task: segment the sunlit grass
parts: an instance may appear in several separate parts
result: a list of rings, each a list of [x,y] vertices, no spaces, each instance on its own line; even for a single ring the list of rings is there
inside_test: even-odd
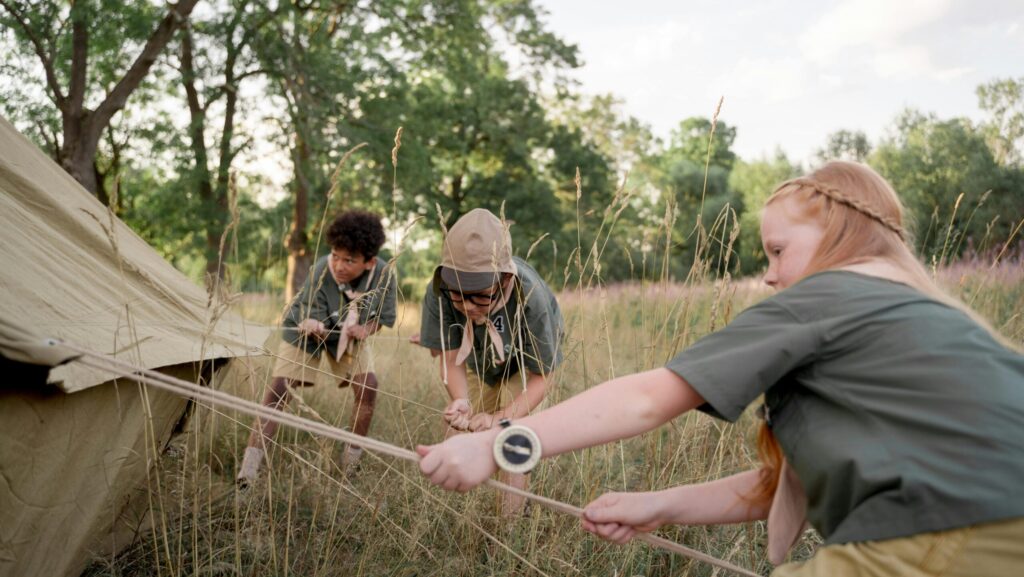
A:
[[[356,473],[344,475],[337,462],[342,446],[283,426],[272,444],[260,481],[243,492],[233,482],[252,423],[250,417],[198,407],[185,434],[161,460],[160,490],[151,489],[154,527],[118,557],[96,561],[89,576],[180,575],[416,576],[551,575],[622,576],[723,575],[721,570],[638,543],[622,546],[608,544],[582,531],[576,518],[535,506],[515,520],[499,516],[499,496],[485,488],[462,494],[445,492],[424,481],[414,464],[366,452]],[[702,336],[727,324],[737,313],[770,293],[756,278],[732,279],[736,215],[728,206],[712,223],[698,222],[684,234],[693,246],[692,265],[682,282],[669,282],[669,262],[674,256],[673,235],[682,230],[670,198],[662,221],[651,230],[651,250],[637,266],[643,281],[608,285],[601,281],[602,254],[629,197],[620,191],[605,211],[591,247],[577,246],[565,260],[564,278],[555,284],[567,327],[564,364],[556,371],[545,403],[551,405],[612,377],[658,367]],[[648,434],[544,461],[531,476],[530,491],[580,507],[608,490],[655,490],[722,477],[758,466],[753,440],[758,423],[750,410],[733,426],[693,411]],[[380,389],[370,436],[406,448],[439,442],[444,434],[441,413],[449,398],[439,378],[436,358],[407,340],[420,326],[419,302],[401,303],[396,327],[380,333],[372,340]],[[938,267],[936,277],[1018,343],[1024,338],[1024,271],[1020,255],[1001,255],[998,263],[981,258]],[[761,574],[769,574],[764,522],[730,526],[661,528],[663,536]],[[288,410],[342,428],[348,423],[353,398],[349,390],[322,386],[297,391]],[[250,400],[259,400],[269,379],[271,357],[237,359],[218,374],[217,388]],[[280,296],[245,295],[234,302],[237,313],[272,326],[285,306]],[[820,540],[809,531],[793,552],[794,560],[808,557]],[[280,334],[265,344],[273,352]]]
[[[334,462],[340,447],[282,427],[260,483],[243,494],[234,489],[233,478],[252,422],[248,417],[199,408],[175,451],[163,459],[161,493],[155,496],[154,516],[167,521],[116,558],[99,561],[89,575],[397,575],[401,576],[552,575],[713,575],[713,568],[639,544],[622,547],[603,543],[580,530],[576,519],[535,506],[524,516],[513,521],[498,517],[495,493],[482,488],[465,495],[445,492],[426,484],[413,464],[365,454],[359,471],[347,478]],[[547,402],[554,403],[608,378],[661,365],[677,351],[730,319],[739,311],[768,293],[754,280],[710,279],[692,284],[624,284],[565,292],[559,296],[570,332],[565,344],[566,358]],[[647,490],[712,479],[757,466],[751,440],[757,424],[749,412],[734,426],[697,414],[689,414],[650,434],[545,461],[533,475],[531,491],[580,506],[607,490]],[[374,343],[382,391],[370,435],[404,448],[440,440],[442,411],[447,399],[429,353],[406,342],[419,325],[418,303],[403,304],[396,329],[383,331]],[[972,303],[1018,343],[1024,333],[1024,268],[1006,261],[997,267],[957,265],[939,272],[943,283]],[[771,570],[764,556],[765,534],[763,523],[718,527],[675,527],[662,530],[666,537],[765,574]],[[290,409],[341,427],[348,421],[352,397],[347,389],[320,387],[301,391]],[[220,388],[249,399],[260,398],[271,360],[265,358],[235,363],[221,375]],[[263,321],[277,317],[283,304],[273,297],[248,295],[238,305],[245,315]],[[794,555],[799,559],[811,553],[816,539],[810,532]]]

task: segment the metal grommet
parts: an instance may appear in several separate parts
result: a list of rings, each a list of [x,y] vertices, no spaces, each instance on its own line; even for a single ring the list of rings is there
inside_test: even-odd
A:
[[[521,425],[511,425],[501,430],[494,442],[493,455],[497,464],[501,469],[513,473],[523,474],[532,470],[541,459],[541,445],[539,437],[532,429]]]

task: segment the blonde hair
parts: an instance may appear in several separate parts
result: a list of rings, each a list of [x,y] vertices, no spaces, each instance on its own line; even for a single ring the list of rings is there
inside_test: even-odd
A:
[[[802,213],[798,217],[820,223],[823,229],[821,241],[803,276],[851,265],[871,259],[883,259],[907,274],[906,283],[931,298],[963,312],[991,333],[996,340],[1009,349],[1016,350],[1016,346],[992,328],[988,322],[960,300],[948,294],[935,282],[925,266],[915,255],[910,234],[905,223],[905,210],[896,193],[886,180],[868,166],[854,162],[832,161],[806,176],[786,181],[779,185],[765,203],[766,207],[781,199],[794,198]],[[760,484],[748,498],[759,504],[769,504],[777,487],[783,455],[770,429],[763,423],[758,435],[757,446],[763,465]]]

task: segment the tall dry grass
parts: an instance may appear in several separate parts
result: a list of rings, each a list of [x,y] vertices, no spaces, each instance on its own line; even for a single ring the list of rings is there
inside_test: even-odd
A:
[[[237,490],[232,481],[251,426],[250,418],[199,407],[173,450],[162,457],[159,490],[151,489],[153,529],[117,558],[97,560],[87,574],[93,576],[179,575],[414,576],[553,575],[633,576],[716,575],[712,568],[639,544],[620,546],[607,544],[578,529],[578,520],[534,506],[517,520],[499,517],[495,493],[482,488],[465,495],[445,492],[427,484],[412,464],[365,454],[358,471],[346,477],[336,463],[341,447],[282,427],[269,454],[264,478],[244,493]],[[654,367],[767,293],[755,281],[708,278],[686,284],[657,283],[583,287],[560,294],[569,332],[565,345],[566,358],[547,401],[552,404],[610,377]],[[638,438],[561,456],[543,463],[532,476],[531,491],[581,506],[606,490],[649,490],[716,478],[757,466],[752,442],[756,421],[749,413],[732,426],[699,414],[689,414]],[[406,340],[419,326],[418,305],[402,305],[397,328],[385,331],[373,342],[381,385],[371,436],[405,447],[438,441],[442,431],[440,413],[447,401],[433,358]],[[996,265],[959,263],[940,271],[939,278],[1019,343],[1024,335],[1024,269],[1016,260]],[[764,555],[765,531],[762,523],[717,527],[668,527],[662,535],[766,575],[770,570]],[[300,391],[290,409],[341,427],[348,422],[352,399],[348,389],[318,387]],[[220,374],[218,386],[243,398],[258,399],[268,378],[269,358],[236,361]],[[275,318],[283,304],[272,297],[248,296],[238,305],[245,315],[264,320]],[[810,532],[794,554],[797,559],[809,555],[817,541]]]

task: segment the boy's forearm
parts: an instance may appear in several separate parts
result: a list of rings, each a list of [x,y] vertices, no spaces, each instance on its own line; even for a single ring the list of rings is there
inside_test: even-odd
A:
[[[465,365],[455,365],[455,357],[458,351],[446,351],[440,358],[440,374],[442,381],[445,385],[451,400],[462,398],[468,398],[468,380]]]
[[[524,390],[518,394],[508,406],[502,410],[495,413],[496,418],[518,419],[531,413],[541,404],[545,397],[550,376],[533,373],[529,373]]]

